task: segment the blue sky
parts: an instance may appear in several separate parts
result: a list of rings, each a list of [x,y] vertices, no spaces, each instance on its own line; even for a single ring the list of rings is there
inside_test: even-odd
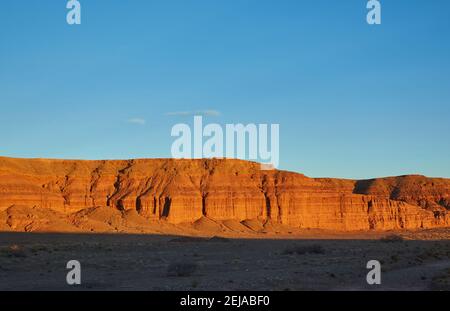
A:
[[[0,156],[99,159],[170,157],[171,127],[180,122],[192,124],[192,116],[173,113],[184,111],[208,111],[204,123],[280,123],[280,168],[301,172],[310,176],[364,178],[416,173],[431,176],[450,177],[450,18],[450,1],[382,0],[382,26],[369,26],[366,22],[366,0],[331,1],[327,0],[177,0],[82,0],[82,25],[76,26],[66,25],[66,1],[43,0],[37,1],[2,0],[0,7]]]

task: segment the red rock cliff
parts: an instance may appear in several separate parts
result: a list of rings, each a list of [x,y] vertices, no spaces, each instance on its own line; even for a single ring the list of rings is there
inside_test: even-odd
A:
[[[68,214],[92,207],[101,206],[123,211],[134,210],[149,220],[160,220],[175,224],[194,221],[204,216],[214,220],[235,220],[240,221],[257,219],[263,222],[278,223],[295,227],[346,230],[425,228],[450,226],[450,179],[427,178],[422,176],[408,176],[358,181],[321,178],[309,178],[300,174],[282,171],[260,171],[260,164],[237,160],[189,160],[155,159],[92,161],[0,158],[0,211],[4,211],[12,206],[23,206],[44,208]]]

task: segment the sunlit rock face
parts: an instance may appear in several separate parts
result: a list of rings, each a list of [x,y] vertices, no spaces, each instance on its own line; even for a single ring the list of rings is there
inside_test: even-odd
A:
[[[148,220],[176,224],[192,222],[204,217],[219,221],[237,221],[256,220],[300,228],[314,228],[350,231],[355,230],[378,230],[428,228],[450,226],[450,179],[430,178],[415,175],[358,181],[326,178],[310,178],[300,174],[276,170],[261,170],[260,164],[246,161],[226,159],[193,160],[151,159],[94,161],[0,158],[0,213],[19,205],[24,212],[29,208],[43,209],[69,215],[94,207],[104,207],[123,213],[133,211]],[[17,216],[16,211],[14,219],[9,219],[10,223],[19,228],[26,215]]]

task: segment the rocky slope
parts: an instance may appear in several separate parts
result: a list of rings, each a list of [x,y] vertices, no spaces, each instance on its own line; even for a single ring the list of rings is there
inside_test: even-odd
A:
[[[200,160],[148,159],[95,161],[34,159],[17,159],[0,157],[0,230],[33,231],[37,230],[82,231],[108,231],[112,228],[117,230],[128,231],[135,227],[168,226],[176,225],[182,228],[184,224],[191,223],[206,227],[215,225],[253,229],[259,226],[266,229],[281,226],[300,228],[313,228],[350,231],[375,229],[379,230],[429,228],[450,226],[450,179],[432,178],[421,176],[406,176],[357,181],[325,178],[309,178],[300,174],[283,171],[261,171],[259,164],[247,161],[218,159]]]

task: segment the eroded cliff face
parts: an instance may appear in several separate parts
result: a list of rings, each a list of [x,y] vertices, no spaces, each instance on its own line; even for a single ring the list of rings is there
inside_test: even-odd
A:
[[[9,213],[18,207],[42,209],[79,217],[89,217],[92,207],[107,208],[119,213],[135,212],[150,222],[156,221],[176,224],[193,222],[205,218],[219,222],[256,220],[263,224],[280,224],[292,227],[341,230],[398,229],[430,228],[450,226],[449,208],[450,180],[428,178],[421,176],[407,176],[359,181],[321,178],[313,179],[300,174],[282,171],[260,171],[260,164],[238,160],[211,159],[206,160],[143,159],[118,161],[91,161],[0,158],[0,212]]]

